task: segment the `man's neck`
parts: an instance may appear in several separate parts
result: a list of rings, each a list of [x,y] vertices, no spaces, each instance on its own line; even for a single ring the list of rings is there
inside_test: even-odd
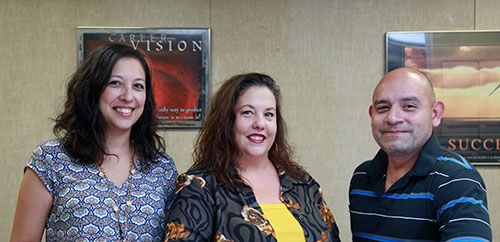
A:
[[[409,155],[408,154],[402,155],[396,154],[388,154],[388,164],[386,173],[385,190],[386,191],[395,183],[412,169],[421,151],[420,149],[419,151]]]

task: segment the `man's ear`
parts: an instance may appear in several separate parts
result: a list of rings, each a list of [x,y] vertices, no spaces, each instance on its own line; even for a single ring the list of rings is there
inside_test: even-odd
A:
[[[433,127],[436,127],[440,125],[441,121],[445,108],[445,106],[443,102],[442,101],[438,101],[433,105],[432,116],[432,123]]]
[[[369,108],[368,112],[369,110],[369,115],[371,118],[372,114],[372,106],[374,105],[370,105]]]

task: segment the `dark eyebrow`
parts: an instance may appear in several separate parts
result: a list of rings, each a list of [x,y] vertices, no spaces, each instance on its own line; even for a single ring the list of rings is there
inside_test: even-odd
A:
[[[250,104],[245,104],[238,108],[238,110],[240,110],[245,107],[248,107],[254,109],[256,108],[252,105]],[[274,107],[268,107],[270,108],[266,108],[265,111],[274,110],[275,112],[276,108]]]
[[[411,101],[416,102],[420,104],[421,103],[420,99],[414,96],[412,96],[410,97],[402,98],[401,101],[406,102],[407,102]]]
[[[115,75],[117,74],[113,75],[110,75],[110,78],[115,77],[115,78],[126,79],[122,76],[120,75]],[[133,80],[136,81],[141,81],[145,82],[146,81],[142,78],[137,78]]]
[[[409,102],[411,101],[416,102],[420,104],[422,102],[418,98],[414,96],[409,96],[411,97],[406,97],[399,100],[402,102]],[[389,101],[384,99],[378,99],[373,102],[373,105],[385,104],[389,103]]]
[[[385,104],[389,102],[388,101],[383,99],[378,99],[380,100],[375,100],[373,103],[373,105]]]
[[[125,79],[120,75],[110,75],[110,79],[112,77],[120,78],[121,79]]]
[[[248,107],[254,109],[256,108],[252,105],[248,104],[245,104],[241,106],[236,110],[239,110],[245,107]]]

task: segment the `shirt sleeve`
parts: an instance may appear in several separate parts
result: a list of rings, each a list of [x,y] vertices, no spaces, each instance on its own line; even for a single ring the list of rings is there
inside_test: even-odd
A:
[[[321,188],[318,183],[317,186],[317,193],[314,193],[319,195],[316,200],[317,202],[317,206],[325,224],[327,225],[329,233],[330,233],[330,238],[334,241],[340,241],[339,234],[339,230],[334,218],[332,211],[329,208],[325,200],[324,200]]]
[[[166,228],[166,241],[172,242],[183,241],[211,241],[214,235],[213,228],[215,201],[212,194],[204,178],[194,175],[182,174],[177,178],[176,191],[176,196],[169,211]]]
[[[53,197],[57,180],[54,173],[53,168],[53,161],[56,155],[47,151],[46,147],[48,147],[46,143],[40,145],[35,148],[31,157],[24,169],[26,171],[27,167],[36,173],[43,183],[51,195]]]
[[[471,170],[461,170],[452,175],[444,182],[438,185],[435,199],[437,215],[436,216],[441,232],[441,241],[492,241],[492,234],[487,206],[487,197],[486,188],[482,179],[478,172],[474,169]]]

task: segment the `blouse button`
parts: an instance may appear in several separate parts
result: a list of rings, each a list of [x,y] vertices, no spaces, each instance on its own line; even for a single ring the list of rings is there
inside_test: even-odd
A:
[[[102,177],[104,176],[104,174],[101,170],[101,172],[99,172],[99,176]]]
[[[113,208],[114,211],[117,212],[118,212],[118,208],[119,209],[117,205],[114,205]]]
[[[130,201],[126,201],[126,205],[129,206],[133,205],[132,204],[132,202]]]
[[[136,172],[136,170],[135,169],[131,169],[130,173],[133,174],[137,173]]]

